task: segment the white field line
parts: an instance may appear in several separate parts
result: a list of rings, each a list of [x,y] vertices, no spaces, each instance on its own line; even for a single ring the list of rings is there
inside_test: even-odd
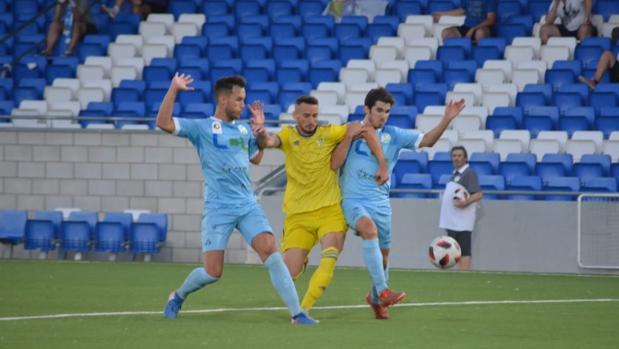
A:
[[[465,301],[443,302],[406,303],[395,305],[398,307],[426,307],[488,305],[541,304],[557,304],[580,303],[598,303],[619,302],[619,298],[600,298],[596,299],[559,299],[537,300],[506,300],[484,301]],[[25,316],[4,317],[0,317],[0,321],[9,321],[32,320],[69,318],[96,317],[112,317],[125,316],[156,315],[163,316],[163,311],[123,311],[119,312],[103,312],[54,314]],[[199,314],[229,312],[252,312],[275,311],[283,311],[288,309],[285,307],[246,307],[244,308],[226,308],[183,310],[181,313]],[[369,307],[365,304],[361,305],[349,305],[317,306],[312,310],[356,309]]]

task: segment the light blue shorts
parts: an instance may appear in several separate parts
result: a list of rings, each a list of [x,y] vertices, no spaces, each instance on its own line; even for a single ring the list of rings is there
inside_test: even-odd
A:
[[[352,229],[356,229],[357,222],[360,218],[365,216],[371,218],[377,227],[378,231],[379,245],[381,249],[389,249],[391,244],[391,208],[389,204],[378,204],[374,202],[366,202],[358,200],[344,199],[342,202],[342,206],[347,223]]]
[[[267,232],[272,234],[272,229],[262,209],[258,203],[254,203],[246,206],[233,208],[208,208],[203,215],[202,224],[202,248],[203,252],[225,250],[230,236],[236,227],[247,243],[251,245],[252,240],[259,234],[263,232]]]

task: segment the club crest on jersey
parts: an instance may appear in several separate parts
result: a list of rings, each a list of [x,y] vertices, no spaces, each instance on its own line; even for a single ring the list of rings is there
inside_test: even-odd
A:
[[[298,146],[300,145],[300,141],[299,140],[295,140],[294,142],[293,140],[293,145]]]
[[[381,136],[381,143],[390,143],[391,139],[391,135],[387,133],[383,133]]]
[[[247,128],[243,125],[238,125],[238,128],[241,135],[245,135],[249,133],[248,132]]]
[[[215,134],[221,134],[223,133],[222,126],[220,122],[213,122],[212,127],[212,133]]]

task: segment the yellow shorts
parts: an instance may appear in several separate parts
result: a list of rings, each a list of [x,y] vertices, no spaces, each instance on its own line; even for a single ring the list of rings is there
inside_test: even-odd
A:
[[[284,224],[284,230],[280,245],[282,251],[292,248],[301,248],[309,251],[326,235],[330,233],[340,233],[345,234],[347,229],[347,224],[340,204],[325,207],[312,211],[299,213],[286,217]]]

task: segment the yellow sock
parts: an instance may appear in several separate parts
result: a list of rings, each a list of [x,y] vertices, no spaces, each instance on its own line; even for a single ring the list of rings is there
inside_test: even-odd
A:
[[[316,302],[322,295],[324,291],[330,284],[333,277],[336,264],[339,253],[335,247],[328,247],[322,251],[322,255],[319,266],[313,274],[309,283],[309,287],[302,300],[301,307],[306,310],[310,310]]]

